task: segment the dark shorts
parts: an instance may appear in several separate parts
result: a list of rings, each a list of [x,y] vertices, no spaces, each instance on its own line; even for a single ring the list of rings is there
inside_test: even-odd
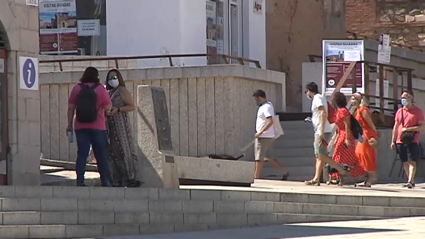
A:
[[[415,162],[420,159],[421,155],[420,148],[418,143],[412,143],[408,145],[401,144],[397,144],[396,147],[397,152],[399,155],[401,161],[404,162],[412,161]]]

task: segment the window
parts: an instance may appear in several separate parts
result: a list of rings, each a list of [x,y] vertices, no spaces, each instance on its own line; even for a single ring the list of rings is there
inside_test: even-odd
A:
[[[206,31],[207,53],[210,54],[222,54],[240,57],[242,56],[242,0],[206,0]],[[221,57],[208,57],[207,64],[220,64],[224,63]]]
[[[39,0],[39,7],[40,33],[40,54],[57,55],[106,55],[106,0]]]

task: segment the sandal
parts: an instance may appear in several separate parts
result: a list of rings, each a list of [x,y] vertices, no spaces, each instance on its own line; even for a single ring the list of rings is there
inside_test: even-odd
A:
[[[371,186],[372,185],[368,182],[363,182],[365,183],[357,184],[358,187],[365,187],[370,188]]]
[[[318,181],[311,180],[309,181],[305,181],[305,185],[312,186],[320,186],[320,182]]]
[[[289,172],[285,174],[284,174],[281,179],[281,180],[286,181],[287,180],[289,176]]]

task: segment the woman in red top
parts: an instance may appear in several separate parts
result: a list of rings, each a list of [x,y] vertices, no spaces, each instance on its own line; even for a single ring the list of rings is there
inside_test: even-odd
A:
[[[367,106],[368,105],[367,101],[362,94],[358,93],[354,93],[351,98],[351,105],[356,106],[355,118],[363,129],[363,134],[362,136],[364,140],[363,142],[358,142],[355,151],[356,155],[359,160],[360,166],[367,172],[368,176],[367,181],[358,186],[362,186],[369,187],[377,181],[377,176],[376,172],[377,168],[376,157],[376,150],[371,146],[370,141],[372,139],[376,139],[378,136],[376,129],[373,123],[371,118],[371,114]]]
[[[359,162],[356,156],[355,151],[355,141],[354,137],[351,132],[351,116],[350,112],[346,109],[347,101],[346,96],[342,93],[338,92],[334,93],[333,102],[338,109],[337,111],[335,125],[336,123],[338,136],[335,144],[335,148],[333,158],[335,162],[342,164],[346,164],[352,167],[351,170],[351,177],[358,177],[364,175],[365,171],[360,167]],[[332,175],[338,178],[340,175]]]

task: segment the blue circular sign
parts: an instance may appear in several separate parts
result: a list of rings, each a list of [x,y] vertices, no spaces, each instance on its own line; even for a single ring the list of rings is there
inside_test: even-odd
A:
[[[31,88],[34,86],[36,78],[36,71],[34,62],[30,59],[27,59],[24,63],[22,71],[24,82],[27,88]]]

